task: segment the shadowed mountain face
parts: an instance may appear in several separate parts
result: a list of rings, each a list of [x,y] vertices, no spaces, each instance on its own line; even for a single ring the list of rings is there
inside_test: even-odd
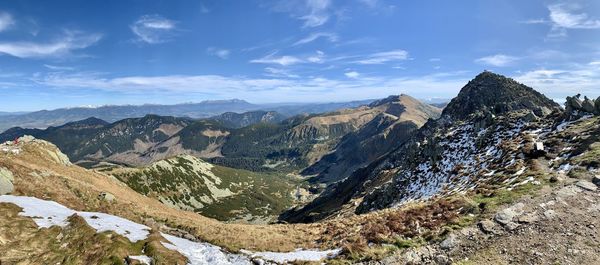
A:
[[[240,128],[248,126],[259,123],[278,123],[286,119],[286,116],[274,111],[252,111],[243,113],[228,112],[212,117],[212,119],[219,121],[225,126],[232,128]]]
[[[314,183],[330,183],[344,179],[357,169],[368,164],[404,142],[420,127],[429,119],[437,119],[441,113],[439,109],[423,103],[407,95],[393,96],[371,103],[369,107],[382,111],[357,131],[348,134],[341,139],[333,152],[326,155],[314,164],[302,171],[303,175],[316,175],[309,180]]]
[[[431,120],[413,134],[410,138],[391,147],[392,151],[363,168],[359,168],[343,181],[332,185],[319,197],[301,209],[293,209],[281,215],[281,219],[290,222],[310,222],[328,217],[343,209],[362,213],[432,196],[468,187],[481,171],[493,167],[481,162],[512,158],[498,155],[511,153],[499,144],[516,137],[523,128],[524,119],[535,120],[535,114],[544,115],[561,108],[556,103],[530,88],[500,75],[484,72],[468,83],[444,110],[441,118],[435,121]],[[461,176],[470,177],[464,180]],[[504,163],[499,160],[498,165]]]

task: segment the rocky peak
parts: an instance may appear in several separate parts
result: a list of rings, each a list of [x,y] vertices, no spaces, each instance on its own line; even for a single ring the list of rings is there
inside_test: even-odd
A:
[[[488,71],[484,71],[466,84],[461,90],[457,97],[452,100],[444,110],[442,116],[449,116],[455,119],[464,119],[475,113],[488,112],[495,115],[517,110],[530,110],[539,116],[544,116],[552,112],[553,110],[560,109],[559,105],[539,92],[510,78],[497,74]]]

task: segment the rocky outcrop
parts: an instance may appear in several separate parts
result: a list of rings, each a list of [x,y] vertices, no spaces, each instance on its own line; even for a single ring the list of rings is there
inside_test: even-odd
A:
[[[13,192],[14,187],[13,185],[14,177],[12,173],[12,172],[7,169],[0,167],[0,195],[4,195]]]
[[[486,71],[477,76],[463,87],[457,97],[452,100],[444,110],[442,115],[451,117],[455,119],[463,119],[478,112],[489,112],[495,115],[517,110],[531,110],[536,115],[541,117],[551,113],[552,111],[561,109],[559,105],[535,90],[512,79]]]
[[[585,113],[589,114],[600,115],[600,97],[596,100],[588,98],[586,95],[583,100],[580,99],[581,95],[578,94],[574,96],[566,98],[565,108],[567,115],[572,116],[575,112],[577,116],[578,115]]]

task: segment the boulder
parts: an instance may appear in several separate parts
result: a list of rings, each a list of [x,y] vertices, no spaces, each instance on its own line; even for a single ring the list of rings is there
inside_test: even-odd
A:
[[[498,232],[498,230],[496,228],[497,224],[490,220],[483,220],[478,223],[478,227],[480,228],[482,232],[489,234],[497,234]]]
[[[459,242],[459,241],[456,235],[452,234],[440,243],[440,248],[445,250],[449,250],[454,248]]]
[[[495,215],[494,220],[499,223],[503,225],[508,225],[513,222],[513,218],[517,217],[523,214],[523,210],[524,204],[522,203],[518,203],[510,207],[500,211]]]
[[[14,177],[12,173],[12,172],[7,169],[0,167],[0,195],[3,195],[8,194],[13,192],[14,188],[13,181],[14,181]]]
[[[596,113],[599,114],[600,114],[600,97],[598,97],[595,102]]]
[[[99,199],[104,201],[111,202],[115,200],[116,199],[114,195],[110,193],[106,192],[101,192],[98,197]]]
[[[588,181],[583,180],[579,180],[575,185],[580,188],[581,188],[585,190],[592,191],[596,191],[598,187],[593,183]]]
[[[567,97],[567,104],[570,106],[575,110],[581,110],[583,107],[583,103],[579,97],[579,95],[578,95],[574,97]]]
[[[584,96],[584,100],[582,103],[582,110],[589,113],[595,113],[596,111],[595,103],[594,101],[590,99],[586,96],[585,98]]]

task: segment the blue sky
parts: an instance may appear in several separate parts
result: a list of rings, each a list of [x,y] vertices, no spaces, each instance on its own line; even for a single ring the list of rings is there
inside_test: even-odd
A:
[[[257,103],[278,102],[319,102],[377,98],[404,93],[420,98],[451,98],[470,79],[485,69],[508,75],[557,99],[580,92],[595,97],[600,96],[600,1],[578,1],[466,0],[462,1],[308,0],[268,1],[264,0],[134,1],[37,1],[0,1],[0,111],[25,111],[87,105],[197,102],[203,100],[239,98]]]

